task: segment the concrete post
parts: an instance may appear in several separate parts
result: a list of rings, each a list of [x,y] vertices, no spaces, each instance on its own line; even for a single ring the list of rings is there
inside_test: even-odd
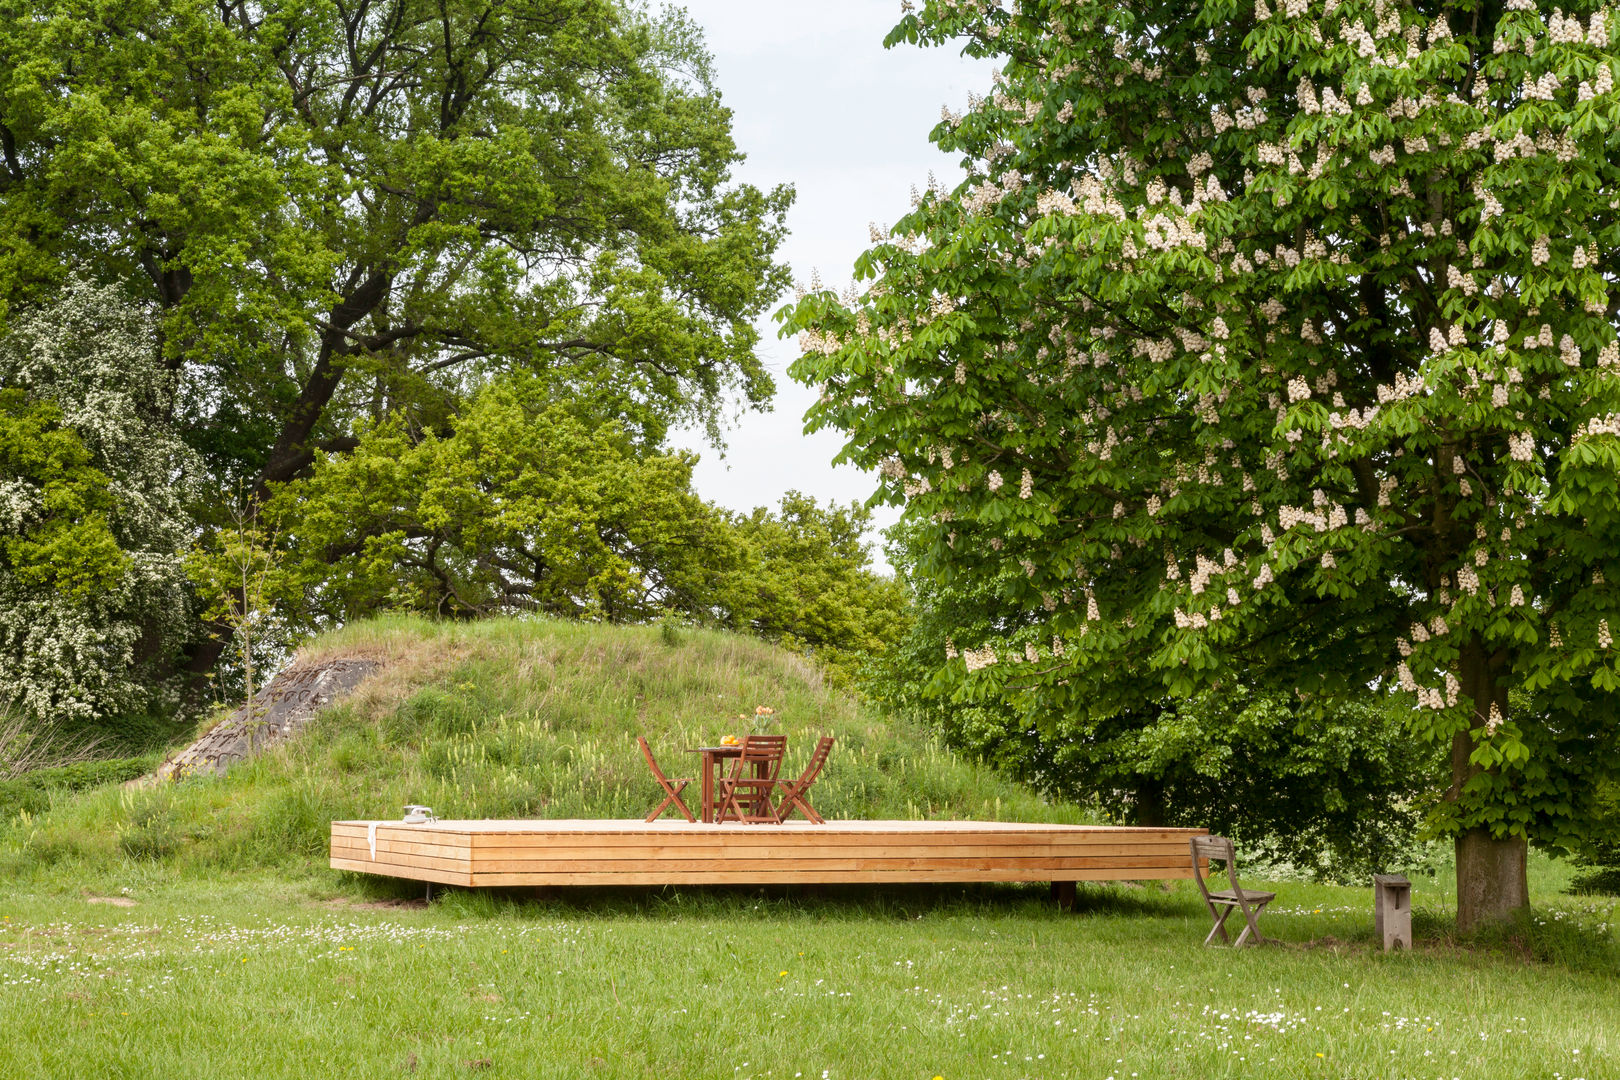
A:
[[[1411,915],[1411,883],[1405,875],[1374,875],[1375,935],[1381,942],[1384,950],[1388,951],[1399,945],[1408,949],[1412,948]]]

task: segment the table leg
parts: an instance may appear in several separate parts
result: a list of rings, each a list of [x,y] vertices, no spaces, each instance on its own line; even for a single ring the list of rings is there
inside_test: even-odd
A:
[[[705,751],[701,753],[701,807],[700,818],[703,823],[713,823],[715,819],[714,792],[714,776],[716,760],[712,753]]]

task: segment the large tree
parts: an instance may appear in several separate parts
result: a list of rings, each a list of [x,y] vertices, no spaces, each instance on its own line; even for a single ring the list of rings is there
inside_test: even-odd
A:
[[[312,628],[401,608],[455,619],[523,611],[613,621],[648,621],[664,611],[699,611],[709,606],[744,562],[741,543],[721,515],[690,490],[692,455],[640,450],[624,427],[583,413],[538,375],[501,378],[478,393],[443,435],[412,436],[398,420],[364,433],[352,453],[324,456],[310,476],[278,489],[261,526],[280,530],[289,585],[302,595],[282,605],[297,624]]]
[[[1580,836],[1595,780],[1619,768],[1611,627],[1620,611],[1620,478],[1620,361],[1612,280],[1620,265],[1620,97],[1614,90],[1614,26],[1597,5],[1358,0],[1150,0],[1144,3],[938,0],[905,17],[891,40],[966,41],[972,54],[1005,58],[989,95],[934,129],[939,146],[964,154],[970,176],[952,192],[932,191],[858,262],[864,293],[806,295],[790,315],[805,352],[794,373],[824,390],[812,422],[849,431],[848,459],[884,470],[886,490],[927,533],[917,569],[940,580],[991,579],[1017,614],[939,659],[967,696],[1011,697],[1032,717],[1118,713],[1159,697],[1242,685],[1289,690],[1308,708],[1342,695],[1407,694],[1409,731],[1450,751],[1435,822],[1456,836],[1460,923],[1467,928],[1526,906],[1526,840],[1564,848]]]
[[[217,555],[194,560],[211,593],[242,611],[274,607],[294,632],[403,608],[449,618],[535,612],[561,617],[640,623],[664,616],[744,631],[812,654],[835,676],[896,640],[904,628],[905,593],[894,580],[873,573],[862,537],[870,513],[856,506],[821,505],[793,491],[783,498],[778,514],[763,508],[738,516],[704,501],[690,488],[693,455],[641,447],[622,424],[597,418],[536,375],[508,375],[483,388],[441,434],[413,435],[397,420],[363,432],[354,451],[321,457],[310,476],[280,487],[257,521],[229,530]],[[248,602],[253,580],[243,566],[263,567],[264,601]]]
[[[442,428],[474,387],[501,370],[530,369],[577,398],[622,415],[639,437],[655,443],[675,420],[714,424],[725,395],[758,404],[772,393],[751,322],[783,284],[774,256],[790,194],[731,183],[730,171],[739,158],[698,34],[678,11],[654,18],[615,0],[327,0],[295,4],[146,0],[112,5],[49,1],[0,8],[0,306],[46,298],[75,267],[158,308],[161,364],[178,383],[170,416],[207,468],[219,496],[197,508],[201,524],[237,490],[261,500],[274,486],[306,474],[318,454],[352,450],[359,422],[392,416],[418,431]],[[224,642],[218,634],[192,658],[195,669],[209,668]]]

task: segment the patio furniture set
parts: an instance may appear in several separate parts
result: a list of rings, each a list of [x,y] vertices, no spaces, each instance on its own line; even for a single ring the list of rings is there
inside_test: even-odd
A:
[[[690,822],[719,823],[728,822],[781,824],[796,811],[815,824],[826,824],[806,796],[822,770],[835,739],[822,736],[804,772],[794,781],[779,777],[788,739],[780,735],[748,735],[735,744],[693,748],[702,763],[700,818],[694,817],[680,796],[686,787],[699,778],[670,778],[662,771],[644,736],[637,739],[649,769],[666,796],[644,819],[651,823],[673,805]],[[1234,846],[1230,838],[1193,835],[1189,843],[1193,876],[1214,923],[1204,943],[1231,942],[1224,925],[1231,914],[1241,911],[1245,924],[1233,945],[1266,943],[1257,925],[1260,912],[1275,898],[1275,893],[1243,888],[1238,882]],[[1204,879],[1209,860],[1222,860],[1232,888],[1213,891]],[[1073,882],[1058,882],[1067,887],[1071,906]],[[730,773],[723,772],[729,760]]]
[[[701,791],[700,816],[695,818],[680,796],[686,787],[699,778],[668,777],[659,766],[645,738],[638,735],[638,743],[651,772],[666,795],[663,801],[646,816],[647,823],[655,820],[673,805],[689,822],[720,823],[728,822],[780,824],[797,811],[814,824],[825,823],[806,796],[823,769],[835,739],[822,736],[802,774],[793,780],[780,777],[787,741],[786,735],[746,735],[736,744],[693,748],[690,752],[700,755]]]

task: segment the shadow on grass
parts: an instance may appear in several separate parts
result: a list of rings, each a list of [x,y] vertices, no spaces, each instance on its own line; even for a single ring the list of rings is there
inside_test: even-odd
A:
[[[1620,975],[1620,941],[1616,940],[1616,916],[1620,914],[1615,901],[1608,899],[1573,910],[1565,908],[1532,909],[1518,914],[1509,922],[1464,934],[1457,930],[1454,914],[1422,909],[1414,910],[1414,934],[1419,946],[1467,953],[1502,956],[1521,963],[1541,963],[1574,971]]]
[[[903,885],[655,886],[483,888],[433,885],[431,892],[433,906],[457,917],[481,919],[574,916],[616,917],[868,919],[882,921],[906,921],[933,915],[962,915],[1032,918],[1182,918],[1195,910],[1187,898],[1157,888],[1112,883],[1080,884],[1072,911],[1060,910],[1046,883],[926,884]],[[345,876],[344,889],[362,903],[393,904],[422,899],[428,891],[424,883],[356,874]]]

